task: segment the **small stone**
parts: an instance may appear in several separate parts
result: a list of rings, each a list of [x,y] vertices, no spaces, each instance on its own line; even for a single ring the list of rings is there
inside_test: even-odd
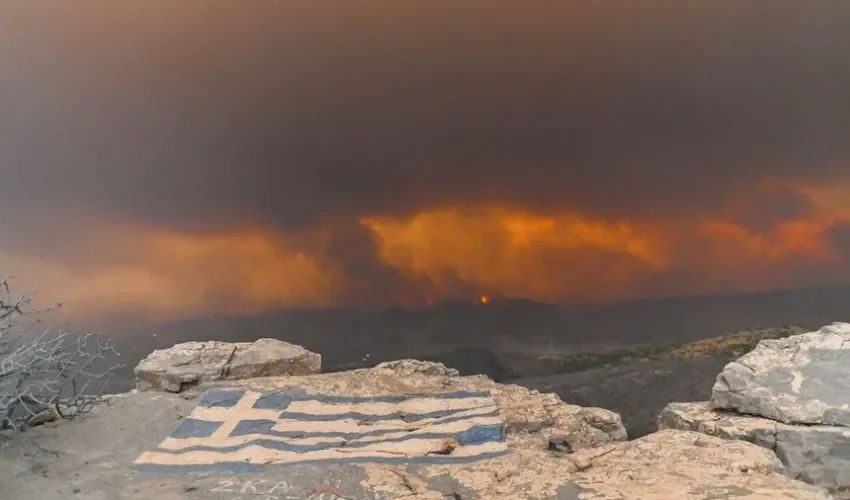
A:
[[[555,437],[551,437],[548,441],[548,450],[559,453],[564,453],[568,454],[574,452],[569,438],[565,436],[557,436]]]
[[[405,359],[380,363],[371,370],[374,372],[385,372],[397,376],[408,376],[417,375],[435,377],[446,377],[450,378],[459,376],[458,370],[446,367],[443,363],[416,360],[412,359]]]

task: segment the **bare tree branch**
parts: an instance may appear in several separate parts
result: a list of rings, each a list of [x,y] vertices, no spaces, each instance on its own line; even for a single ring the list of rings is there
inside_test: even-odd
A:
[[[35,338],[28,338],[33,328],[41,324],[38,317],[62,306],[58,303],[45,309],[29,310],[34,292],[14,294],[10,286],[10,277],[0,278],[0,430],[20,431],[30,426],[57,419],[69,419],[91,410],[100,400],[112,372],[122,366],[108,364],[110,358],[118,355],[113,342],[94,333],[73,335],[63,330],[55,333],[46,330]]]

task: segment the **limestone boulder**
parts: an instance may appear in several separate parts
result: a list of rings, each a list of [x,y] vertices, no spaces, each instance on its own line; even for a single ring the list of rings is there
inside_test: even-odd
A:
[[[135,367],[134,374],[137,389],[144,391],[180,392],[191,386],[218,380],[238,380],[258,377],[304,375],[321,372],[321,356],[302,347],[275,339],[260,339],[254,342],[234,343],[214,341],[181,343],[170,348],[154,351]]]
[[[658,429],[690,430],[717,437],[751,442],[775,453],[785,474],[793,478],[824,487],[832,491],[838,491],[850,488],[850,428],[839,426],[811,425],[791,425],[764,418],[738,414],[731,412],[713,410],[708,402],[693,403],[672,403],[663,410],[658,419]]]
[[[710,401],[714,408],[764,417],[788,424],[818,424],[850,427],[850,323],[833,323],[817,331],[775,340],[762,340],[754,350],[726,366],[716,379]]]
[[[783,472],[793,478],[826,488],[841,498],[850,498],[850,382],[850,323],[834,323],[815,331],[776,340],[762,340],[754,350],[726,366],[716,379],[710,401],[694,403],[671,403],[658,415],[657,428],[693,431],[716,437],[750,442],[775,453]]]

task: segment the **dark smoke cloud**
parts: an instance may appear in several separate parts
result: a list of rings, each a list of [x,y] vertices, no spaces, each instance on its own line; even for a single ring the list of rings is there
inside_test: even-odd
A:
[[[812,200],[800,192],[786,187],[757,186],[746,190],[732,200],[730,204],[727,216],[743,226],[757,232],[767,231],[775,227],[778,223],[798,218],[804,218],[814,215],[815,209]]]
[[[850,220],[843,220],[837,222],[828,230],[827,235],[842,258],[846,266],[850,267]]]
[[[318,256],[320,267],[337,270],[347,278],[336,291],[335,302],[365,306],[381,305],[391,303],[423,303],[427,300],[429,290],[434,286],[427,279],[403,275],[402,271],[383,262],[379,257],[379,236],[356,220],[337,221],[323,232],[325,238],[318,242],[309,238],[302,242],[301,248],[311,255]]]
[[[767,176],[829,180],[847,166],[850,130],[850,5],[843,3],[642,2],[638,5],[556,2],[287,2],[211,3],[186,0],[179,2],[6,2],[0,9],[0,155],[4,175],[0,195],[3,212],[22,206],[38,207],[45,217],[89,212],[200,228],[239,223],[251,215],[290,229],[353,214],[403,213],[434,205],[494,201],[545,210],[565,206],[612,217],[637,217],[712,211],[722,198]]]
[[[338,269],[348,278],[337,299],[352,304],[427,298],[437,285],[387,265],[378,258],[376,234],[358,223],[357,216],[402,215],[434,207],[493,203],[536,211],[577,210],[607,219],[687,218],[723,214],[756,231],[769,230],[777,221],[810,213],[810,202],[792,191],[762,187],[762,180],[821,182],[846,178],[850,149],[850,2],[657,2],[429,1],[352,0],[343,2],[276,1],[226,2],[151,0],[133,2],[33,0],[0,4],[0,232],[0,251],[101,265],[112,256],[137,252],[88,229],[99,221],[144,223],[198,231],[226,229],[257,222],[278,227],[327,267]],[[698,269],[679,269],[664,277],[632,256],[580,250],[588,262],[605,259],[612,274],[637,276],[651,294],[687,288]],[[440,291],[443,296],[489,293],[447,269]],[[576,273],[573,254],[541,254],[551,272]],[[834,238],[846,248],[844,228],[836,228]],[[312,230],[325,227],[318,240]],[[693,241],[695,256],[703,243]]]

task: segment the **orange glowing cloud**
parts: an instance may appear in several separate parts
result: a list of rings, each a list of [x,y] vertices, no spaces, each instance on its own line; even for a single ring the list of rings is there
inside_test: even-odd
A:
[[[411,217],[363,219],[364,223],[379,235],[381,242],[380,253],[383,260],[391,265],[428,278],[439,286],[446,278],[447,269],[453,271],[451,276],[509,296],[546,299],[573,294],[595,299],[614,296],[618,288],[653,269],[661,269],[665,264],[665,256],[656,246],[657,241],[652,230],[623,223],[596,222],[574,214],[550,216],[541,216],[498,209],[484,209],[471,212],[444,210],[420,213]],[[607,256],[608,269],[586,261],[594,252]],[[596,279],[587,271],[592,268]]]
[[[836,222],[850,218],[848,189],[795,188],[811,202],[813,210],[804,216],[776,222],[769,227],[754,228],[723,214],[703,220],[607,221],[579,213],[533,214],[494,208],[471,211],[446,209],[422,212],[412,216],[363,219],[364,223],[381,236],[381,258],[392,265],[429,278],[438,285],[448,276],[476,284],[485,290],[495,290],[506,295],[544,300],[611,301],[655,295],[745,291],[818,284],[818,279],[830,281],[850,279],[825,235]],[[742,203],[760,203],[756,198]]]
[[[65,299],[74,310],[87,315],[125,311],[141,312],[157,318],[254,312],[281,307],[316,307],[342,304],[352,296],[374,294],[379,271],[392,278],[389,301],[420,306],[434,300],[458,298],[486,303],[503,296],[566,302],[595,303],[651,296],[768,289],[850,280],[850,272],[828,236],[831,227],[850,218],[846,190],[801,188],[815,209],[802,216],[755,229],[726,215],[700,220],[605,220],[573,211],[542,214],[498,207],[446,208],[422,211],[408,216],[363,217],[355,229],[372,236],[334,243],[337,228],[320,228],[297,234],[283,234],[268,227],[254,226],[230,232],[192,233],[135,224],[99,227],[101,245],[90,248],[83,262],[40,259],[0,253],[0,264],[45,290],[47,300]]]
[[[286,240],[268,231],[248,230],[224,234],[186,234],[155,228],[131,226],[131,229],[106,229],[114,246],[103,249],[102,264],[52,264],[37,260],[0,254],[0,262],[30,283],[37,283],[41,301],[65,301],[71,313],[91,315],[129,311],[159,318],[210,314],[251,313],[282,306],[316,306],[329,305],[339,278],[330,270],[322,269],[312,257],[287,246]]]

